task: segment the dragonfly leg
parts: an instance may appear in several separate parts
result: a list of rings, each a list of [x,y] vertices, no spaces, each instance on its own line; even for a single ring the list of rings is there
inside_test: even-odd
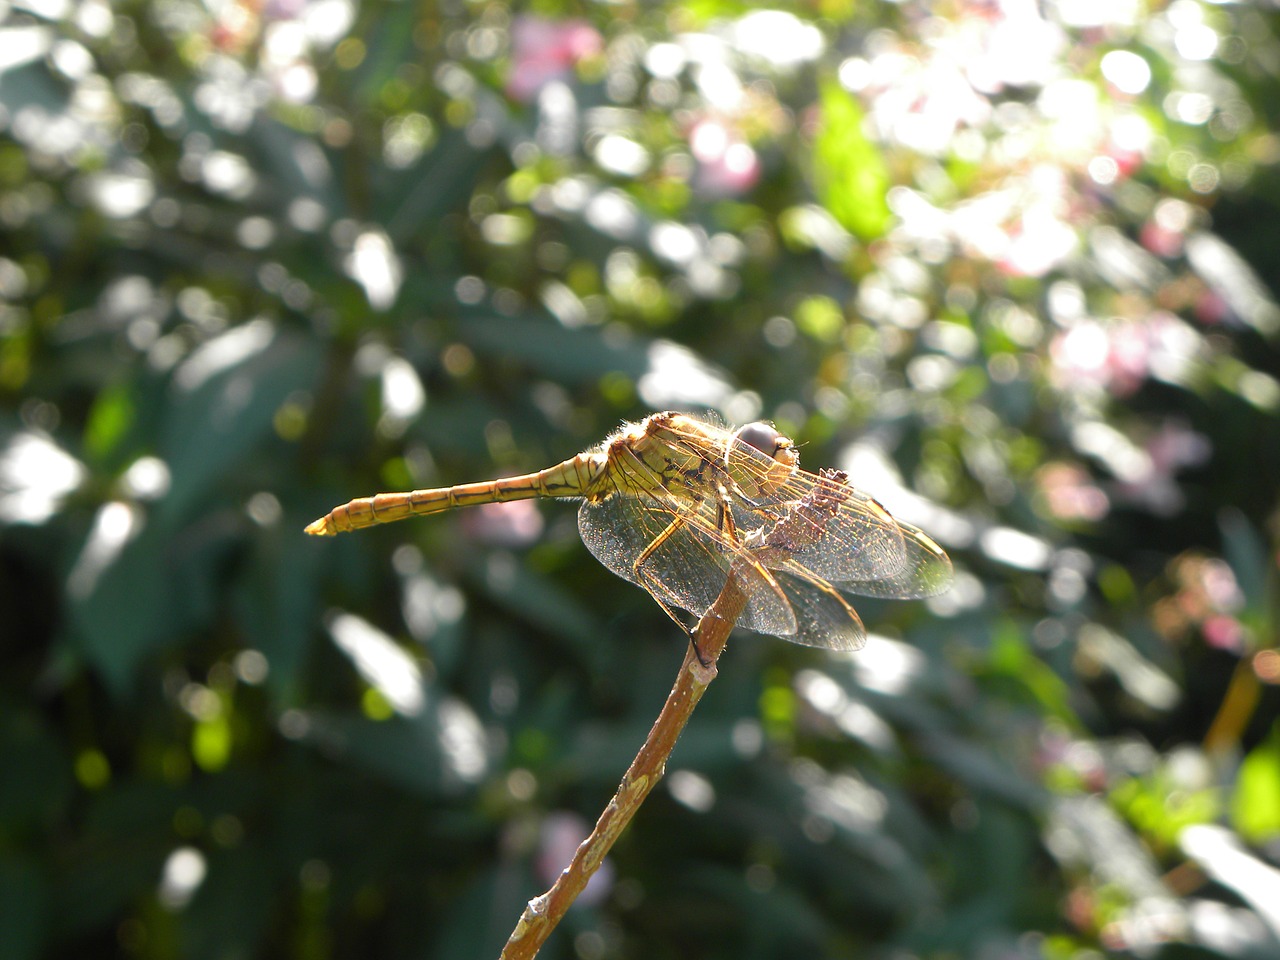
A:
[[[696,623],[693,627],[688,626],[675,611],[671,605],[658,594],[657,590],[658,584],[646,580],[641,583],[661,608],[677,625],[687,637],[700,664],[704,667],[710,666],[710,662],[703,656],[698,644]]]
[[[731,512],[727,506],[727,492],[721,487],[719,501],[717,507],[717,527],[733,544],[741,544]]]
[[[704,656],[699,646],[697,634],[697,625],[693,629],[687,630],[689,641],[695,656],[702,667],[706,668],[711,666],[711,661]]]
[[[633,563],[633,574],[635,581],[643,586],[668,615],[685,632],[700,663],[705,667],[710,665],[699,647],[696,626],[690,629],[671,608],[679,603],[659,577],[649,574],[644,564],[659,548],[688,522],[684,514],[676,514],[666,528],[646,546]],[[727,494],[721,486],[717,514],[717,528],[729,542],[737,545],[741,545],[731,513],[727,507]],[[773,583],[773,578],[760,567],[759,571],[768,582]]]
[[[678,514],[660,534],[650,542],[633,563],[632,568],[635,581],[645,588],[668,616],[678,625],[688,638],[699,661],[704,667],[709,665],[698,646],[695,628],[690,628],[674,610],[675,598],[669,594],[667,588],[660,578],[652,576],[645,570],[644,564],[659,548],[685,524],[685,519]],[[665,600],[663,593],[667,593]]]
[[[786,636],[795,630],[795,618],[782,587],[761,561],[741,535],[733,514],[731,479],[716,472],[710,479],[711,490],[682,489],[673,493],[664,482],[654,483],[654,471],[639,460],[633,450],[611,451],[611,463],[628,482],[625,490],[646,491],[655,503],[652,508],[641,508],[643,525],[665,513],[667,525],[631,560],[626,578],[645,589],[690,638],[700,662],[706,663],[693,633],[672,609],[688,610],[699,616],[714,604],[706,563],[717,567],[725,579],[718,584],[718,596],[732,576],[746,597],[746,608],[739,617],[744,626]],[[671,555],[654,555],[678,535],[682,538]],[[700,551],[695,558],[684,552],[692,548]],[[694,578],[692,584],[685,582],[687,574]],[[715,502],[715,514],[711,514],[711,500]]]

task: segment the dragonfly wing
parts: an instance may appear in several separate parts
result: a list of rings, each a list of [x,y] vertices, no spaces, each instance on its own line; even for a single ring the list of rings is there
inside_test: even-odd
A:
[[[717,475],[726,487],[739,535],[758,529],[763,536],[783,526],[787,535],[767,537],[778,549],[761,554],[762,563],[773,571],[792,562],[816,578],[851,593],[888,598],[916,598],[936,595],[951,585],[952,566],[944,551],[917,527],[898,521],[873,498],[849,484],[844,474],[830,470],[818,476],[788,465],[749,444],[733,440],[732,435],[713,424],[694,424],[683,429],[669,428],[670,442],[688,455],[705,455],[708,447],[721,450],[722,468]]]
[[[832,516],[821,521],[812,534],[813,542],[793,552],[792,559],[823,579],[832,582],[879,580],[896,574],[908,565],[903,528],[877,501],[846,484],[802,474],[787,483],[781,495],[795,513],[794,506],[820,493],[838,496],[839,503]]]
[[[917,527],[898,521],[903,537],[905,563],[899,570],[879,578],[842,580],[835,582],[839,589],[860,595],[893,599],[908,599],[928,597],[942,593],[950,586],[953,576],[952,564],[944,550]]]
[[[895,519],[882,505],[836,476],[817,476],[799,471],[773,492],[772,497],[741,507],[742,514],[773,512],[795,525],[812,527],[797,537],[797,547],[786,552],[787,557],[819,578],[837,585],[842,590],[869,596],[903,599],[933,596],[948,589],[953,575],[951,562],[942,548],[916,526]],[[824,498],[835,499],[836,505],[827,512],[811,505]],[[753,522],[744,515],[739,526],[750,527]]]
[[[796,633],[797,622],[785,595],[775,578],[744,550],[728,541],[706,518],[707,506],[683,501],[671,496],[614,494],[600,500],[584,502],[578,514],[581,537],[594,556],[613,573],[640,586],[664,602],[700,617],[711,607],[723,589],[735,560],[739,560],[736,576],[749,601],[736,624],[760,632],[790,638]],[[648,546],[661,537],[663,541],[645,557]]]
[[[734,507],[734,519],[740,529],[749,530],[768,525],[789,516],[793,525],[812,527],[807,531],[796,530],[796,547],[788,553],[821,579],[832,582],[878,580],[902,570],[908,563],[902,528],[879,502],[847,483],[843,474],[819,476],[783,464],[759,450],[739,442],[728,446],[724,454],[725,473]],[[819,500],[831,503],[830,511],[811,511],[802,506]]]
[[[773,571],[796,614],[797,628],[795,634],[784,638],[799,644],[839,651],[855,651],[862,648],[866,640],[865,628],[858,614],[832,585],[814,576],[798,565],[788,563],[783,569]]]

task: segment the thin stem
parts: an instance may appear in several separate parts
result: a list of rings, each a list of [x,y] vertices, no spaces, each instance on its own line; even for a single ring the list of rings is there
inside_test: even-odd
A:
[[[645,742],[621,780],[618,790],[602,813],[591,835],[580,844],[573,858],[549,891],[528,903],[501,954],[501,960],[531,960],[589,880],[665,771],[666,762],[698,701],[716,675],[716,663],[735,624],[748,599],[738,584],[738,577],[731,575],[716,601],[699,622],[694,633],[705,664],[700,662],[691,643],[674,685]]]
[[[1254,714],[1261,696],[1261,684],[1254,670],[1251,657],[1243,657],[1238,661],[1222,702],[1203,740],[1204,749],[1211,755],[1238,749],[1245,730]]]

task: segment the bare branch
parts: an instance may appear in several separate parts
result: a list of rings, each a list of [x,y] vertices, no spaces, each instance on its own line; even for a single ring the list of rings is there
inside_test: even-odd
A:
[[[747,597],[738,585],[737,576],[729,576],[720,596],[695,627],[696,643],[707,663],[700,662],[691,643],[676,681],[643,746],[622,778],[620,786],[600,817],[591,835],[579,845],[574,857],[549,891],[529,902],[501,954],[502,960],[531,960],[589,880],[665,771],[666,763],[693,710],[717,672],[716,663],[735,624],[746,605]]]

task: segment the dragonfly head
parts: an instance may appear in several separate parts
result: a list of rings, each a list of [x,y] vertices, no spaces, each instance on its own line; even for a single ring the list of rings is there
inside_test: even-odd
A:
[[[731,474],[744,492],[752,496],[770,495],[788,481],[798,466],[799,458],[793,442],[768,423],[757,421],[743,426],[733,434],[727,456]],[[757,469],[745,470],[746,464],[736,471],[732,449],[744,446],[761,453],[774,462],[761,472]]]
[[[788,466],[794,466],[798,461],[798,456],[795,451],[793,442],[781,433],[772,425],[761,420],[744,425],[733,434],[733,439],[762,452],[771,458],[779,461]]]

